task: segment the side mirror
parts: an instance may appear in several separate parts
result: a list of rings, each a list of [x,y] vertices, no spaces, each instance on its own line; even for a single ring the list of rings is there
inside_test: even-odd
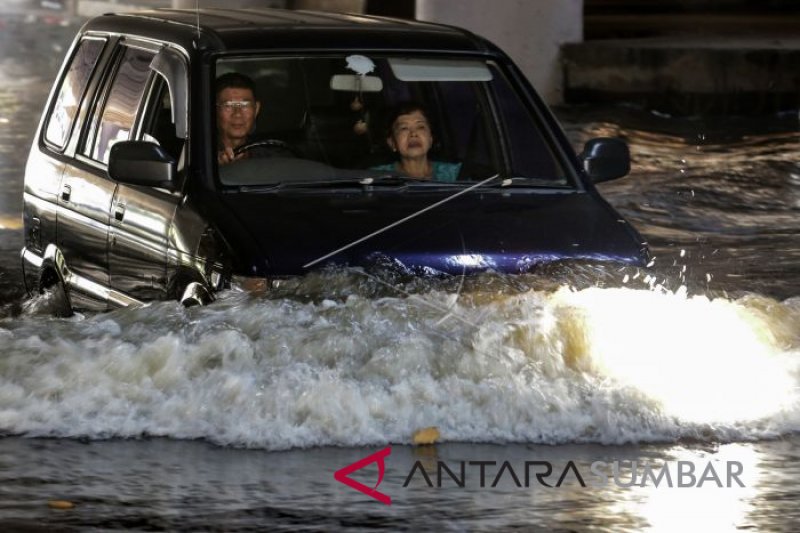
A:
[[[589,140],[585,145],[583,151],[580,156],[583,162],[584,169],[592,181],[596,183],[615,179],[627,175],[630,171],[630,154],[627,144],[622,139],[614,138],[597,138]]]
[[[108,169],[108,174],[111,179],[126,184],[165,188],[174,191],[177,174],[177,164],[174,158],[158,144],[146,141],[122,141],[114,144],[111,148]]]

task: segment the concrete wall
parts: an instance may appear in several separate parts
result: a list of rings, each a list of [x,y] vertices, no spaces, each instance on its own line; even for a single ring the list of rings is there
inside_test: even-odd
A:
[[[582,41],[583,0],[416,0],[416,11],[417,19],[460,26],[488,39],[506,51],[522,70],[549,104],[554,104],[563,102],[562,72],[559,53],[561,44],[569,42],[578,42]]]

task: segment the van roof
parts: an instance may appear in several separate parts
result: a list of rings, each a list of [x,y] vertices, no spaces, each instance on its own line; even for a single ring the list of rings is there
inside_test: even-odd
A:
[[[369,15],[287,10],[266,8],[240,9],[204,8],[198,10],[188,9],[162,9],[103,15],[90,20],[84,27],[84,31],[104,31],[137,35],[180,43],[189,50],[197,34],[198,19],[203,48],[219,51],[265,49],[346,50],[354,49],[471,52],[487,52],[496,50],[487,41],[463,29],[439,24]]]

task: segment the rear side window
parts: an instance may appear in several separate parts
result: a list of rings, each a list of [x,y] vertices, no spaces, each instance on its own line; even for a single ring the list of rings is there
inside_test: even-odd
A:
[[[151,72],[149,66],[154,53],[130,47],[125,49],[118,69],[112,83],[92,146],[91,153],[92,159],[104,163],[108,162],[111,146],[121,140],[128,140]]]
[[[47,141],[58,148],[63,149],[67,140],[88,82],[105,44],[105,40],[89,38],[81,41],[73,57],[68,71],[61,84],[48,121],[45,137]]]

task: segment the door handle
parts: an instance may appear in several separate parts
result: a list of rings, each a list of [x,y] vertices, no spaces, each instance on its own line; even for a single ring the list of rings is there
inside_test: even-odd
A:
[[[121,203],[117,203],[115,207],[114,214],[115,219],[118,221],[122,221],[124,217],[125,211],[125,205]]]
[[[70,201],[71,193],[71,186],[69,185],[64,185],[62,189],[61,195],[61,199],[66,202]]]

